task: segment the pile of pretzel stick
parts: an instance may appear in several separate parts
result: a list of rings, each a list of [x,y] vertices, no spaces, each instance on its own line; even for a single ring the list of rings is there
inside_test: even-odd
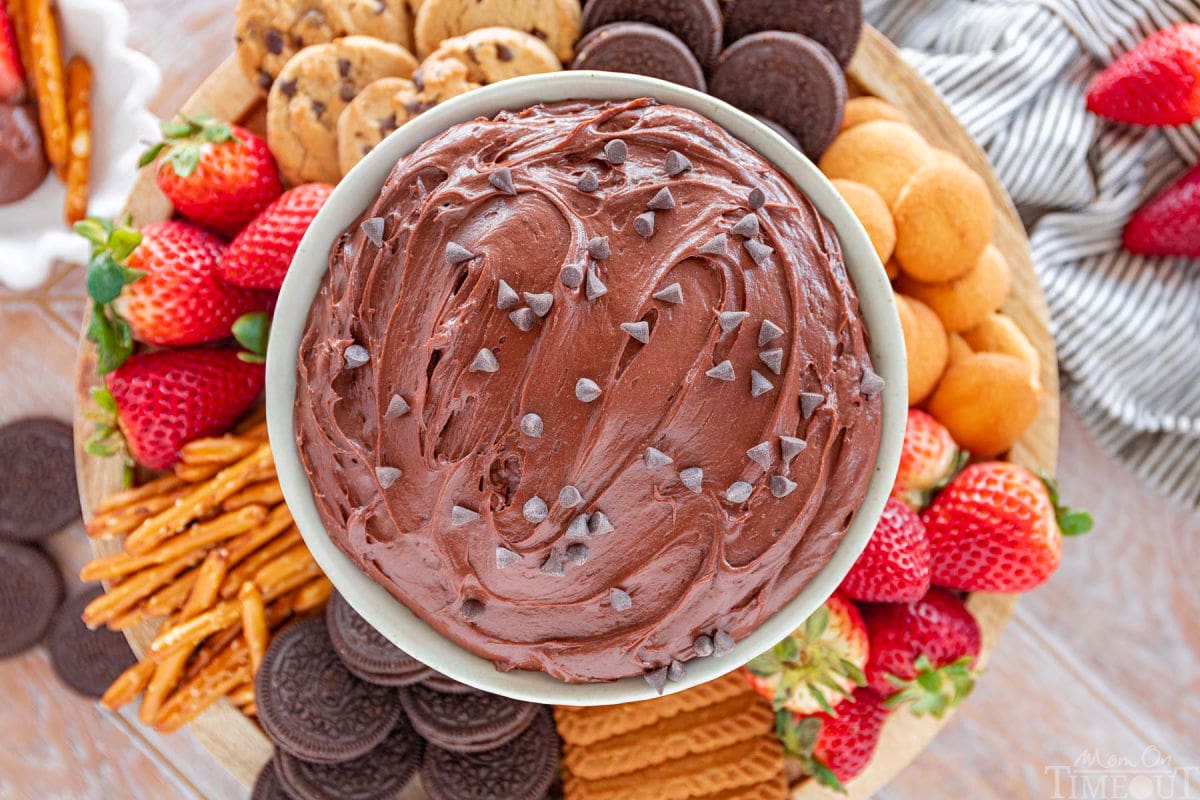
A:
[[[58,21],[52,0],[1,0],[11,20],[22,65],[36,104],[46,158],[56,174],[66,185],[64,216],[68,226],[86,218],[93,144],[91,112],[92,68],[82,57],[76,56],[64,65]]]
[[[113,711],[142,695],[139,718],[162,732],[174,732],[225,696],[249,716],[256,716],[253,679],[273,633],[294,618],[321,612],[333,588],[303,543],[284,502],[262,420],[252,420],[230,435],[197,440],[185,446],[175,472],[101,501],[87,529],[91,537],[124,537],[121,553],[94,559],[80,573],[84,581],[104,581],[109,590],[86,608],[83,620],[90,626],[124,630],[148,620],[162,620],[141,661],[119,676],[100,701]]]

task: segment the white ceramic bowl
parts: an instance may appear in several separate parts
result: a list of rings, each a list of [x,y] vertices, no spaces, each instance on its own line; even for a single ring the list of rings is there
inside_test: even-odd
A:
[[[332,582],[358,612],[399,647],[440,672],[479,689],[523,700],[564,705],[601,705],[649,699],[656,694],[640,676],[607,683],[571,685],[534,671],[504,672],[437,633],[365,574],[333,544],[322,525],[298,451],[293,423],[299,348],[309,309],[326,271],[330,245],[375,199],[397,161],[449,127],[484,115],[569,99],[621,100],[647,96],[699,112],[754,148],[791,178],[836,228],[871,338],[870,352],[877,372],[884,378],[882,436],[878,459],[864,502],[833,558],[790,603],[770,618],[726,656],[690,661],[685,681],[669,684],[666,692],[676,692],[711,680],[740,666],[796,629],[837,587],[869,540],[895,479],[907,413],[906,363],[903,340],[890,284],[864,229],[831,185],[809,160],[763,124],[718,99],[669,83],[637,76],[595,72],[564,72],[510,80],[454,98],[409,122],[372,151],[338,186],[304,237],[281,292],[269,346],[267,368],[267,419],[279,477],[288,504],[304,540]]]

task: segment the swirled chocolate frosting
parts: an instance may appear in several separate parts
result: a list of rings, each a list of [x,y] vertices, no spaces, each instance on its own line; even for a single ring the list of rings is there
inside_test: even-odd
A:
[[[871,367],[862,318],[834,230],[786,177],[748,147],[693,111],[640,100],[622,103],[576,101],[509,112],[452,127],[397,163],[376,201],[333,246],[327,275],[310,312],[298,365],[297,438],[318,507],[331,539],[368,574],[440,633],[503,669],[540,670],[568,682],[606,681],[645,673],[654,684],[682,675],[690,658],[720,655],[793,598],[831,557],[864,496],[880,442],[881,382]]]

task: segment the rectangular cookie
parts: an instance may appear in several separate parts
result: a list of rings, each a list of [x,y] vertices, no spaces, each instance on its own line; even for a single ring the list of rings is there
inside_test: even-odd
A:
[[[727,700],[746,691],[748,681],[739,669],[729,674],[683,692],[644,702],[602,707],[576,708],[559,707],[555,709],[555,717],[560,736],[570,744],[587,745],[653,724],[660,720]]]
[[[663,719],[653,724],[587,746],[569,745],[564,749],[563,764],[575,775],[584,780],[595,780],[636,771],[688,755],[715,751],[771,731],[775,714],[765,699],[750,690],[725,701]]]

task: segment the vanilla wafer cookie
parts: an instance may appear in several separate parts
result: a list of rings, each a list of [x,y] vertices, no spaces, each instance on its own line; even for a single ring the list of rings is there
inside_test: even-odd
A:
[[[713,752],[694,754],[631,773],[588,782],[571,772],[564,779],[565,800],[693,800],[743,787],[751,787],[767,781],[782,772],[784,759],[782,745],[773,735],[767,734]]]
[[[555,716],[560,736],[569,744],[586,745],[644,727],[684,712],[691,711],[725,701],[747,691],[748,683],[741,671],[735,671],[710,682],[676,694],[640,703],[605,707],[573,708],[555,708]]]
[[[575,775],[584,780],[595,780],[636,771],[693,754],[715,751],[772,731],[774,713],[765,699],[753,692],[747,692],[722,702],[692,711],[681,713],[648,726],[586,746],[569,746],[564,753],[563,764]]]

